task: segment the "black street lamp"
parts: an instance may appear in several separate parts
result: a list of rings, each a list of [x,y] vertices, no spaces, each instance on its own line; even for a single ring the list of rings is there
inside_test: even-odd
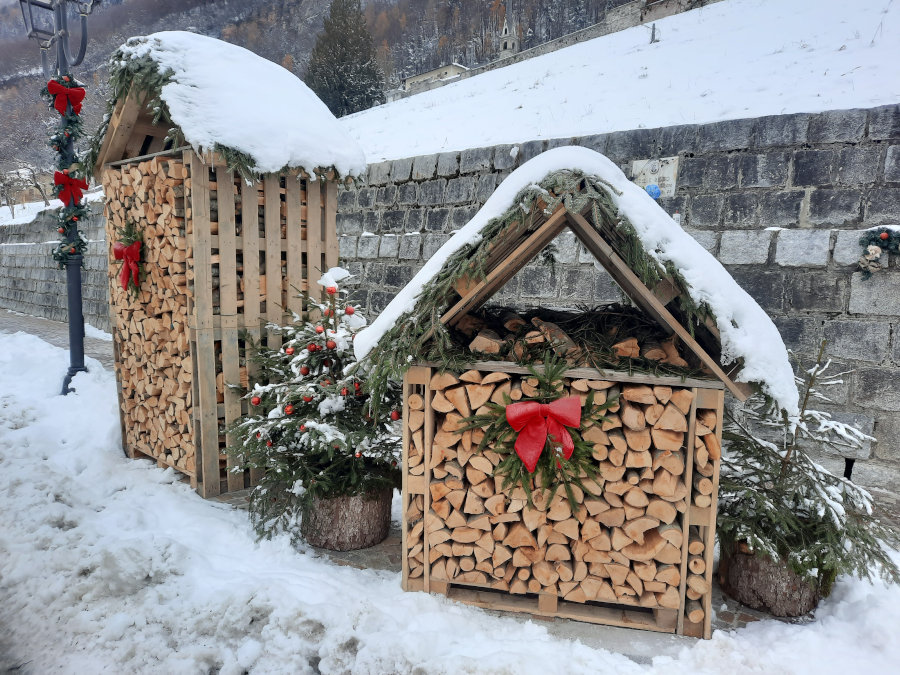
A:
[[[72,0],[19,0],[20,7],[28,37],[36,40],[40,48],[43,73],[45,78],[67,76],[70,66],[80,66],[85,55],[87,44],[87,17],[100,1],[79,2]],[[82,307],[82,254],[73,254],[66,259],[70,365],[61,390],[64,395],[73,390],[69,386],[76,373],[88,371],[84,364],[84,321]],[[69,45],[70,38],[67,11],[70,4],[76,5],[80,17],[81,35],[77,54],[72,58]],[[65,165],[69,166],[76,161],[73,138],[69,137],[59,149]],[[76,224],[67,235],[67,242],[74,243],[81,238]],[[55,48],[55,65],[50,67],[50,51]],[[71,101],[67,106],[67,113],[72,114]],[[66,126],[63,120],[61,128]]]

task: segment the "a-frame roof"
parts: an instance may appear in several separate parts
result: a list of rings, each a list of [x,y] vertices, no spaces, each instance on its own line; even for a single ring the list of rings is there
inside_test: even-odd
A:
[[[678,227],[643,190],[628,181],[608,159],[585,148],[562,148],[542,154],[513,173],[498,190],[498,204],[487,203],[480,213],[448,242],[356,341],[357,356],[362,357],[373,347],[396,348],[398,325],[424,324],[418,342],[430,339],[438,323],[449,328],[485,303],[563,231],[569,228],[637,306],[653,318],[669,334],[675,333],[708,373],[717,378],[741,401],[753,390],[746,383],[757,382],[790,413],[796,412],[797,392],[784,344],[770,319],[709,253]],[[626,250],[634,250],[635,241],[643,247],[644,260],[656,266],[652,274],[640,275],[626,262]],[[678,305],[704,306],[706,320],[693,322]],[[526,211],[521,209],[523,188],[534,197]],[[434,294],[441,281],[449,281],[449,292]],[[680,297],[685,303],[671,302]]]

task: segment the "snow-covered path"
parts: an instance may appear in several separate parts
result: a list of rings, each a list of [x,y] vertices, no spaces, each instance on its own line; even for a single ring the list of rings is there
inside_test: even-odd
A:
[[[900,625],[900,589],[842,580],[811,623],[796,626],[766,620],[736,632],[717,632],[712,640],[692,642],[675,657],[659,657],[650,665],[639,665],[619,654],[551,636],[543,625],[495,616],[420,593],[402,593],[397,574],[351,569],[291,548],[286,539],[257,543],[244,513],[201,500],[170,471],[123,459],[119,446],[114,377],[97,363],[74,381],[78,392],[65,398],[56,394],[68,361],[66,352],[27,334],[0,334],[0,637],[0,669],[25,664],[20,672],[129,673],[351,672],[356,673],[459,672],[524,673],[588,672],[801,673],[894,672],[900,656],[896,627]]]

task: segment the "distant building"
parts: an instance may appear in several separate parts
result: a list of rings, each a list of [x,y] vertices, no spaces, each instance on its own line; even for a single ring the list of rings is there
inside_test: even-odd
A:
[[[451,80],[468,71],[468,68],[458,63],[451,63],[423,73],[409,77],[403,80],[402,90],[407,93],[413,93],[419,90],[430,88],[428,85],[437,82],[443,83],[448,80]]]
[[[519,50],[519,40],[515,22],[514,22],[511,28],[508,19],[511,12],[507,11],[500,34],[500,51],[498,55],[498,60],[506,59],[515,55]]]

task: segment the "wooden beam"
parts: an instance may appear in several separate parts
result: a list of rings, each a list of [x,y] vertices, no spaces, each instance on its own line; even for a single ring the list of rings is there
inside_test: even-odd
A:
[[[122,159],[125,148],[132,134],[133,128],[143,108],[143,96],[138,97],[132,89],[126,97],[117,104],[110,119],[94,166],[92,170],[96,179],[100,180],[100,169],[104,164]]]

